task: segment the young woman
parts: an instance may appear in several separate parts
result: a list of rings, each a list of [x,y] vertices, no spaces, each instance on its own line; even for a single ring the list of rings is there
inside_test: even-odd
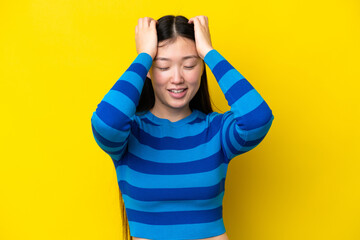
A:
[[[148,17],[140,18],[135,29],[137,56],[130,66],[100,102],[91,119],[92,129],[96,142],[111,158],[115,166],[119,185],[120,197],[123,201],[123,222],[130,231],[131,239],[136,240],[154,239],[159,240],[191,239],[228,240],[222,216],[222,202],[225,190],[225,181],[227,169],[231,159],[256,147],[268,133],[274,117],[270,108],[253,86],[212,46],[207,16],[196,16],[189,20],[182,16],[167,15],[157,20]],[[205,62],[210,68],[232,109],[222,114],[214,112],[211,107],[207,84]]]

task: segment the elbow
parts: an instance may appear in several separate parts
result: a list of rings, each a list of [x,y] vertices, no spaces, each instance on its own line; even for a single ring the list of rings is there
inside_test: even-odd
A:
[[[273,119],[273,115],[272,111],[268,105],[264,100],[252,113],[252,118],[254,118],[252,122],[253,125],[252,125],[250,129],[253,129],[265,126],[269,124]]]
[[[265,126],[269,124],[274,118],[272,111],[268,106],[264,100],[263,103],[258,106],[257,108],[250,112],[240,117],[236,118],[237,124],[242,130],[249,131],[264,127]]]

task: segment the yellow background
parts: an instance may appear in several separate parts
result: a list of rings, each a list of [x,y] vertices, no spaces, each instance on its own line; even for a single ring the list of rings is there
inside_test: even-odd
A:
[[[300,1],[146,1],[84,0],[78,1],[30,0],[26,1],[2,1],[0,5],[1,30],[0,49],[1,166],[0,171],[0,239],[121,239],[121,223],[116,174],[111,158],[97,146],[91,131],[91,115],[100,101],[136,57],[135,30],[138,18],[147,16],[157,19],[166,14],[184,15],[188,18],[198,15],[208,15],[213,46],[249,81],[268,103],[275,117],[272,127],[262,143],[253,150],[232,160],[229,166],[224,201],[224,222],[230,240],[360,239],[360,158],[359,153],[360,9],[358,0]],[[219,112],[227,111],[229,107],[211,72],[207,66],[211,95]]]

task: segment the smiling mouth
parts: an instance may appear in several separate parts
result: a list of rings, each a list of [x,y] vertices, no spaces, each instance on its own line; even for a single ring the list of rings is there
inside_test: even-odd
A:
[[[185,89],[173,90],[167,90],[174,93],[180,93],[186,90],[188,88],[183,88]]]

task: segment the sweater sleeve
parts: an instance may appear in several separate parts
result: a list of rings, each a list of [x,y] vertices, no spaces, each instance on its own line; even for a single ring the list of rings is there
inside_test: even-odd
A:
[[[153,59],[148,53],[142,52],[135,59],[126,71],[121,76],[97,106],[96,111],[92,113],[91,122],[93,135],[97,144],[111,157],[113,161],[119,161],[123,155],[127,146],[128,138],[130,133],[132,120],[133,120],[140,97],[146,76],[152,64]]]
[[[271,110],[268,105],[258,92],[254,88],[220,53],[217,50],[213,49],[208,52],[204,58],[204,62],[208,65],[215,77],[231,109],[223,114],[221,129],[221,146],[224,153],[227,158],[227,162],[238,155],[249,151],[256,147],[264,138],[271,127],[274,117]]]

